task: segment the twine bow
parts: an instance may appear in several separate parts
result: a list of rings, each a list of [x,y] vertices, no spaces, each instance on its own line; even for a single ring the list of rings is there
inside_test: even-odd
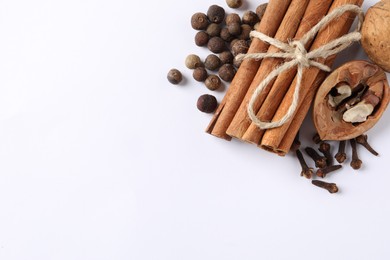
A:
[[[329,72],[331,69],[324,64],[316,61],[319,57],[325,59],[330,56],[334,55],[349,47],[352,43],[361,39],[360,31],[364,17],[363,11],[359,6],[348,4],[340,7],[328,14],[299,40],[289,41],[289,43],[285,43],[256,31],[252,31],[250,35],[270,44],[281,50],[280,52],[270,53],[263,53],[241,54],[237,56],[237,60],[250,59],[281,58],[291,60],[286,62],[271,72],[259,85],[255,90],[249,102],[247,111],[252,122],[262,129],[266,129],[275,128],[281,126],[291,119],[297,109],[299,98],[299,94],[302,82],[303,68],[316,67],[321,70]],[[293,96],[292,102],[287,112],[279,121],[269,122],[264,122],[257,118],[253,107],[256,100],[265,87],[276,77],[285,71],[290,69],[297,65],[297,81]],[[332,21],[346,12],[351,12],[357,14],[359,19],[356,30],[332,41],[308,53],[304,46],[315,37],[318,32]]]

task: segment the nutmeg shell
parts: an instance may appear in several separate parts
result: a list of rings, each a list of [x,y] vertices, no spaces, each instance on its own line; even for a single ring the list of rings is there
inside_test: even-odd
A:
[[[377,65],[363,61],[351,61],[334,70],[325,80],[319,88],[314,101],[313,110],[313,121],[316,129],[319,135],[322,140],[346,140],[354,138],[364,133],[370,129],[376,124],[383,114],[387,107],[390,99],[389,92],[389,86],[385,72]],[[346,84],[350,86],[353,92],[357,92],[360,87],[364,85],[366,90],[374,94],[380,98],[379,104],[376,105],[372,114],[367,117],[366,121],[359,123],[352,123],[344,121],[341,110],[336,109],[329,103],[330,93],[338,84]]]

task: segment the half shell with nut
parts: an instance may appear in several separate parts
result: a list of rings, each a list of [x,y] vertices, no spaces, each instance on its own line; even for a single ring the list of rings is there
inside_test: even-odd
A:
[[[313,112],[313,122],[322,140],[347,140],[358,136],[366,132],[376,124],[386,109],[390,99],[389,94],[389,86],[385,72],[377,65],[364,61],[352,61],[343,65],[331,73],[319,88],[314,101]]]

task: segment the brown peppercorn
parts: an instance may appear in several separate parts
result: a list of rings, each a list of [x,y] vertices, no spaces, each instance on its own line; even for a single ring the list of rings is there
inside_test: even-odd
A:
[[[205,62],[204,64],[206,68],[212,71],[219,69],[219,68],[221,65],[221,61],[218,56],[215,55],[215,54],[211,54],[206,57]]]
[[[268,4],[266,3],[259,5],[256,9],[256,13],[260,21],[262,19],[266,10]]]
[[[206,113],[210,113],[214,112],[218,105],[218,103],[216,99],[213,95],[205,94],[199,97],[197,101],[197,108],[202,112]]]
[[[247,24],[242,24],[241,27],[241,33],[242,34],[238,35],[238,39],[245,40],[249,40],[250,38],[250,32],[253,30],[251,26]]]
[[[185,62],[186,67],[190,69],[194,69],[198,67],[202,67],[204,66],[199,56],[194,54],[191,54],[186,57]]]
[[[205,31],[200,31],[196,33],[195,38],[195,44],[198,46],[206,46],[208,42],[210,37],[209,36]]]
[[[203,82],[205,81],[208,76],[207,70],[206,69],[202,67],[197,67],[199,68],[194,69],[193,73],[193,77],[196,81]]]
[[[231,50],[233,46],[239,39],[236,38],[234,39],[230,42],[230,48]]]
[[[240,16],[236,13],[231,13],[226,16],[225,21],[226,25],[230,25],[232,23],[240,23],[241,25],[241,20]]]
[[[242,19],[242,23],[247,24],[251,25],[249,26],[254,26],[256,23],[260,21],[258,16],[257,15],[257,14],[252,11],[247,11],[243,14]]]
[[[229,64],[225,64],[221,66],[218,72],[219,77],[223,80],[227,82],[231,82],[233,79],[236,73],[236,70],[233,65]]]
[[[217,5],[211,5],[208,9],[207,14],[207,18],[208,16],[209,21],[216,23],[220,23],[224,21],[225,15],[225,10],[221,7]]]
[[[180,71],[176,69],[172,69],[168,72],[167,77],[168,81],[173,84],[177,85],[178,84],[182,81],[182,75]]]
[[[241,34],[241,24],[239,23],[232,23],[227,26],[229,33],[235,36],[237,36]]]
[[[213,91],[216,90],[221,87],[222,83],[220,78],[218,76],[214,75],[209,75],[205,81],[205,84],[208,89]]]
[[[229,51],[225,51],[221,53],[220,52],[219,57],[220,59],[222,64],[232,64],[233,62],[234,57],[232,53]]]
[[[226,27],[222,28],[222,29],[220,33],[220,38],[224,40],[226,42],[230,42],[236,37],[232,35],[229,32],[228,28]]]
[[[219,36],[221,31],[221,28],[219,24],[215,23],[210,23],[206,30],[206,32],[210,37]]]
[[[242,0],[226,0],[227,5],[231,8],[240,8],[242,5]]]
[[[220,53],[226,49],[226,44],[224,40],[223,40],[219,37],[213,37],[209,39],[209,41],[207,45],[209,50],[214,53]]]
[[[232,46],[232,52],[234,56],[238,55],[239,54],[243,54],[247,53],[248,49],[249,49],[249,45],[248,45],[247,41],[243,40],[237,40]]]
[[[207,18],[206,14],[200,12],[196,12],[198,13],[193,14],[191,18],[191,25],[193,29],[198,30],[205,30],[209,24],[208,18]]]

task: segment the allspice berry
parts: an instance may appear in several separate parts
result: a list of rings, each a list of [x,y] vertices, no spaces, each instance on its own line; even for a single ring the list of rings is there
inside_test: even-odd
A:
[[[208,9],[207,14],[208,20],[214,23],[221,23],[224,21],[225,15],[225,10],[221,7],[217,5],[211,5]]]
[[[242,5],[242,0],[226,0],[226,2],[229,7],[234,9],[235,8],[240,8]]]
[[[179,70],[175,69],[172,69],[168,72],[167,77],[168,81],[173,84],[177,85],[178,84],[182,81],[182,74]]]
[[[242,19],[242,23],[247,24],[251,25],[249,26],[254,26],[258,21],[259,23],[259,18],[256,13],[255,13],[252,11],[246,11],[243,15]]]
[[[259,19],[260,21],[264,15],[265,12],[267,7],[268,3],[263,3],[265,4],[260,4],[256,9],[256,13]]]
[[[213,91],[216,90],[221,87],[222,83],[220,78],[216,75],[209,75],[205,81],[205,84],[208,89]]]
[[[234,58],[233,54],[229,51],[225,51],[219,54],[219,59],[220,59],[222,64],[232,64],[234,59]]]
[[[241,32],[239,36],[238,34],[238,39],[245,40],[251,39],[250,38],[250,34],[252,30],[253,30],[251,26],[247,24],[242,24],[241,27]]]
[[[210,38],[207,45],[209,50],[214,53],[220,53],[226,49],[226,44],[224,40],[221,39],[223,38],[217,37],[214,37]]]
[[[229,64],[225,64],[221,66],[218,72],[219,77],[223,80],[227,82],[231,82],[233,79],[236,73],[236,70],[233,65]]]
[[[233,62],[234,67],[239,68],[241,65],[243,61],[243,60],[234,59]]]
[[[237,36],[241,34],[241,24],[236,22],[235,22],[233,23],[232,23],[227,26],[229,33],[235,36]]]
[[[230,33],[227,27],[226,27],[222,28],[222,29],[220,33],[220,38],[224,40],[226,42],[231,42],[235,37],[234,35],[230,34]]]
[[[206,30],[206,33],[211,37],[219,36],[221,31],[221,28],[219,24],[215,23],[210,23]]]
[[[219,69],[219,68],[221,65],[221,61],[218,56],[214,55],[216,54],[211,54],[206,57],[204,64],[207,69],[213,71]]]
[[[199,56],[194,54],[191,54],[186,57],[185,62],[186,67],[190,69],[194,69],[198,67],[202,67],[203,65]]]
[[[238,55],[239,54],[244,54],[248,52],[249,46],[247,42],[248,41],[242,40],[237,40],[232,46],[232,52],[234,56]]]
[[[210,113],[214,112],[218,105],[217,99],[212,95],[206,94],[204,94],[199,97],[197,101],[197,108],[202,112],[206,113]]]
[[[196,33],[195,38],[195,43],[196,45],[201,47],[202,46],[206,46],[208,42],[210,37],[209,36],[205,31],[200,31]]]
[[[191,25],[193,29],[198,30],[205,30],[209,24],[208,18],[207,18],[206,14],[199,12],[194,14],[193,14],[191,18]]]
[[[226,25],[228,25],[232,23],[240,23],[241,25],[241,20],[240,16],[236,13],[231,13],[227,15],[226,16],[225,21]]]
[[[194,69],[193,73],[193,77],[196,81],[203,82],[205,81],[208,76],[208,74],[205,68],[203,67],[196,67],[198,68]]]

